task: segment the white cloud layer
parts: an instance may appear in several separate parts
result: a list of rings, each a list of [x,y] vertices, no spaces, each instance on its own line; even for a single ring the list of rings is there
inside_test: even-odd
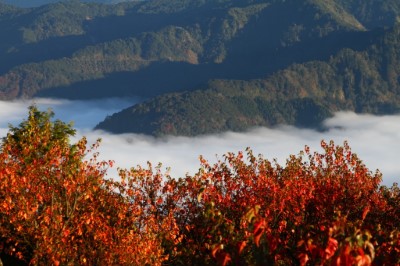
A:
[[[398,155],[400,148],[400,115],[384,116],[360,115],[348,112],[337,113],[334,117],[325,121],[328,130],[324,132],[319,132],[307,129],[300,129],[289,126],[283,126],[272,129],[264,128],[257,128],[244,133],[227,133],[190,138],[184,137],[169,137],[158,139],[152,137],[134,134],[114,135],[99,131],[89,130],[106,116],[132,104],[134,99],[124,100],[118,99],[90,101],[74,101],[35,99],[36,104],[43,110],[50,107],[56,112],[56,117],[66,122],[73,120],[78,131],[77,137],[86,136],[91,144],[98,138],[103,139],[99,150],[102,159],[109,160],[114,160],[116,165],[123,168],[128,168],[138,165],[145,166],[146,162],[150,161],[155,165],[161,162],[165,168],[170,166],[172,176],[178,177],[183,176],[187,173],[194,174],[199,168],[198,155],[202,155],[211,162],[215,161],[227,152],[235,152],[242,151],[249,147],[257,154],[261,153],[269,160],[276,158],[282,165],[290,154],[298,154],[307,144],[313,150],[321,151],[319,142],[323,139],[327,141],[334,140],[336,144],[342,144],[347,139],[353,152],[357,153],[372,172],[378,169],[383,173],[383,183],[389,185],[400,180],[400,164]],[[27,107],[33,102],[29,101],[19,102],[0,102],[0,136],[6,135],[8,123],[16,125],[27,116]],[[109,173],[110,178],[115,175],[115,170]]]

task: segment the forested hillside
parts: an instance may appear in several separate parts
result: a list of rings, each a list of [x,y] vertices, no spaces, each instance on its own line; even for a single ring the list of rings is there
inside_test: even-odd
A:
[[[242,130],[251,126],[287,123],[302,126],[316,126],[334,111],[343,109],[377,113],[397,112],[398,108],[396,53],[397,35],[396,22],[400,13],[400,2],[393,0],[383,1],[339,0],[333,1],[311,0],[303,1],[285,0],[169,0],[134,1],[111,5],[84,3],[75,0],[26,9],[0,4],[0,56],[0,60],[5,63],[0,66],[0,98],[6,100],[39,96],[78,99],[90,99],[104,97],[142,96],[149,99],[146,103],[132,108],[101,123],[98,127],[115,132],[142,132],[154,134],[178,134],[191,135],[229,130]]]
[[[393,29],[386,30],[382,36],[380,31],[375,32],[378,37],[366,50],[357,51],[347,48],[341,50],[336,54],[325,61],[311,61],[300,64],[294,64],[263,79],[241,80],[214,80],[208,83],[202,90],[164,95],[127,109],[108,118],[96,127],[119,133],[132,132],[160,135],[168,134],[177,135],[194,135],[219,132],[229,130],[241,131],[254,126],[274,126],[280,124],[290,124],[302,127],[320,127],[322,121],[340,110],[349,110],[361,113],[386,114],[398,113],[400,109],[400,59],[398,51],[400,50],[400,25],[396,25]]]
[[[44,5],[58,2],[62,2],[64,0],[0,0],[0,2],[1,2],[19,7],[35,7]],[[113,4],[130,1],[137,1],[135,0],[84,0],[81,2],[92,2],[96,3]]]

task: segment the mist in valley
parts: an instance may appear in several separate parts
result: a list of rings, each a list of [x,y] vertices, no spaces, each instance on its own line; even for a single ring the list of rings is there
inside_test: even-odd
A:
[[[107,116],[135,103],[139,99],[107,99],[91,101],[73,101],[49,99],[35,99],[27,101],[0,102],[0,134],[2,138],[8,131],[9,123],[15,126],[28,116],[28,106],[35,104],[43,111],[51,108],[55,113],[55,117],[65,122],[73,121],[77,134],[72,141],[75,141],[83,136],[87,137],[89,143],[93,143],[99,138],[103,139],[99,149],[101,159],[115,161],[115,167],[109,170],[108,178],[117,178],[117,167],[128,168],[139,165],[146,167],[149,160],[154,166],[161,162],[163,171],[169,168],[172,177],[182,177],[186,174],[194,175],[200,167],[199,156],[201,155],[211,163],[223,158],[223,153],[243,151],[249,146],[255,154],[261,154],[268,160],[276,159],[280,164],[284,164],[290,154],[298,154],[307,144],[313,151],[321,151],[320,140],[334,140],[337,145],[341,145],[344,141],[348,141],[351,148],[373,173],[378,168],[383,174],[383,184],[391,186],[393,182],[398,182],[400,175],[400,165],[398,159],[400,136],[400,115],[383,116],[361,115],[349,112],[341,112],[324,122],[327,130],[323,132],[307,129],[301,129],[290,126],[280,126],[272,129],[266,128],[255,128],[243,133],[230,132],[212,135],[193,137],[171,137],[156,138],[149,136],[134,134],[128,134],[116,135],[101,131],[92,131],[93,127]]]

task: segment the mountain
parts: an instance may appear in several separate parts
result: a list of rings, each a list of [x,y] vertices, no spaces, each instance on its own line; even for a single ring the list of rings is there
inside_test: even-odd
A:
[[[0,55],[0,78],[0,99],[7,100],[39,96],[77,99],[107,97],[140,96],[149,99],[144,103],[127,109],[106,119],[97,127],[114,132],[136,132],[154,134],[171,134],[192,135],[231,130],[243,130],[252,126],[284,123],[315,127],[335,110],[350,110],[379,113],[396,112],[398,106],[397,99],[396,66],[395,43],[389,52],[382,49],[384,40],[396,37],[396,22],[400,13],[400,2],[396,0],[331,0],[155,0],[126,2],[113,5],[80,2],[73,0],[26,9],[0,4]],[[364,99],[372,95],[379,100]]]
[[[293,63],[322,58],[343,46],[352,45],[348,38],[347,32],[362,32],[366,29],[349,13],[335,5],[312,1],[228,1],[194,0],[180,1],[152,0],[154,1],[124,3],[111,6],[84,4],[78,1],[63,2],[30,10],[18,10],[12,13],[11,18],[0,21],[0,36],[6,41],[2,43],[0,59],[7,63],[0,67],[0,88],[3,100],[18,97],[49,96],[75,98],[134,95],[150,97],[167,92],[194,89],[211,79],[224,78],[245,79],[259,77],[283,68]],[[310,43],[319,44],[326,46],[322,49],[308,49]],[[330,45],[329,39],[339,39]],[[299,54],[298,49],[306,50]],[[183,79],[180,74],[185,71]]]
[[[0,4],[2,2],[6,4],[12,5],[17,7],[21,7],[28,8],[41,6],[45,5],[65,1],[63,0],[0,0]],[[114,4],[127,1],[136,1],[134,0],[83,0],[82,2],[102,3],[107,4]]]
[[[220,132],[228,130],[241,131],[254,126],[274,126],[280,124],[290,124],[302,127],[320,127],[323,120],[331,116],[335,111],[344,110],[349,110],[361,113],[386,114],[400,112],[400,36],[400,24],[392,29],[385,31],[384,35],[366,49],[362,51],[355,51],[347,48],[343,49],[326,61],[312,61],[300,64],[294,64],[263,79],[243,80],[213,80],[202,90],[164,95],[126,109],[109,117],[96,127],[118,133],[131,132],[159,135],[171,134],[176,135],[194,135]],[[379,31],[375,34],[380,35]]]

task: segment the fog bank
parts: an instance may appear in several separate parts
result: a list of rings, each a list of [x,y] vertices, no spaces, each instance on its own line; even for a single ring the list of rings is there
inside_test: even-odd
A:
[[[384,116],[360,115],[349,112],[338,113],[332,118],[324,121],[328,131],[323,132],[286,126],[281,126],[273,129],[263,128],[256,128],[244,133],[227,133],[189,138],[185,137],[169,137],[158,139],[152,137],[134,134],[115,135],[100,131],[91,131],[93,127],[106,116],[132,104],[136,99],[123,100],[119,99],[88,101],[72,101],[38,99],[34,100],[41,110],[45,110],[50,107],[55,111],[56,117],[66,122],[73,120],[77,130],[77,137],[86,136],[90,143],[101,137],[102,141],[99,151],[102,159],[114,160],[117,167],[129,168],[138,165],[145,166],[148,160],[155,165],[161,162],[164,168],[170,167],[172,177],[183,177],[186,173],[193,174],[199,169],[198,155],[202,155],[211,162],[215,162],[227,152],[235,152],[242,151],[249,147],[257,154],[263,154],[265,158],[271,160],[276,158],[282,165],[290,154],[298,154],[307,144],[313,150],[321,151],[320,146],[320,140],[334,140],[336,144],[342,144],[347,139],[353,152],[357,153],[371,171],[378,169],[383,173],[383,183],[389,185],[400,180],[400,164],[398,160],[398,151],[400,147],[400,115]],[[8,122],[16,125],[27,117],[27,108],[33,101],[17,101],[13,102],[0,102],[0,136],[6,135]],[[115,169],[109,172],[109,177],[115,177]]]

